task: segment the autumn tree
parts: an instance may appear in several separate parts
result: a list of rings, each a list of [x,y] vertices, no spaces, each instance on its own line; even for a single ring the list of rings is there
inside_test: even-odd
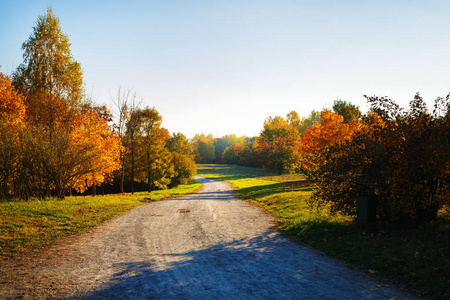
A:
[[[7,197],[17,191],[18,179],[19,175],[20,151],[19,137],[24,125],[23,120],[25,116],[25,106],[23,96],[16,92],[10,79],[2,73],[0,73],[0,197]]]
[[[166,143],[165,147],[171,152],[175,152],[180,154],[189,156],[189,157],[193,158],[194,156],[193,150],[189,142],[185,136],[181,133],[173,133],[173,134],[170,139],[167,140]]]
[[[196,168],[195,164],[193,151],[191,146],[189,142],[183,134],[179,133],[175,134],[175,132],[170,139],[166,140],[165,147],[169,150],[171,157],[171,162],[173,166],[174,172],[169,186],[172,187],[176,186],[180,184],[184,184],[196,174]]]
[[[72,149],[80,149],[83,163],[78,162],[71,172],[67,172],[69,176],[67,185],[74,188],[79,191],[85,191],[87,187],[91,186],[95,187],[106,180],[107,175],[120,168],[120,154],[123,150],[120,141],[116,133],[112,132],[105,118],[99,112],[95,111],[86,111],[74,120],[70,138]]]
[[[286,119],[289,124],[293,127],[297,129],[301,128],[300,127],[300,123],[301,121],[298,114],[295,110],[294,110],[287,114]]]
[[[302,139],[302,153],[311,153],[313,154],[330,145],[341,141],[345,139],[349,139],[358,127],[358,122],[356,121],[350,124],[345,124],[343,117],[326,109],[321,112],[321,122],[317,123],[308,130],[305,133]]]
[[[276,115],[274,118],[270,117],[265,120],[263,129],[259,137],[256,139],[254,148],[255,154],[255,160],[264,168],[269,171],[277,172],[280,174],[288,172],[293,172],[298,166],[299,161],[300,138],[298,131],[293,127],[284,119]]]
[[[135,175],[138,180],[147,182],[148,190],[150,191],[159,188],[165,188],[169,185],[174,172],[170,154],[165,145],[170,136],[167,130],[161,127],[162,118],[156,109],[147,107],[143,109],[136,109],[134,113],[135,114],[137,129],[135,132],[135,137],[136,173]]]
[[[39,17],[28,40],[22,45],[24,62],[20,65],[13,75],[13,85],[25,95],[26,116],[26,128],[21,136],[21,167],[23,176],[21,181],[26,183],[27,194],[33,194],[41,198],[48,196],[52,190],[57,197],[63,198],[67,189],[78,182],[80,178],[84,177],[86,182],[94,184],[104,179],[103,174],[111,171],[115,168],[116,152],[119,148],[115,146],[116,137],[112,133],[100,110],[88,112],[85,108],[90,105],[83,100],[84,92],[81,65],[72,58],[68,37],[62,33],[59,23],[59,19],[53,13],[52,9],[48,9],[46,14]]]
[[[63,126],[66,130],[73,116],[73,111],[77,109],[84,96],[84,90],[81,65],[72,57],[68,35],[64,35],[60,27],[59,19],[50,7],[44,15],[39,16],[32,33],[22,46],[24,62],[19,66],[13,75],[14,86],[24,95],[27,109],[27,117],[32,123],[43,125],[47,130],[51,141],[53,132],[57,126]]]
[[[323,163],[317,171],[318,187],[312,200],[315,205],[331,205],[332,210],[344,212],[352,215],[356,213],[355,199],[357,194],[367,194],[377,197],[377,218],[382,221],[392,223],[420,223],[429,221],[435,218],[438,210],[444,205],[449,203],[448,190],[449,192],[450,140],[450,95],[436,100],[434,112],[429,113],[421,96],[417,94],[411,102],[409,111],[403,110],[391,99],[383,97],[366,97],[373,111],[363,118],[363,124],[353,138],[330,146],[321,154]]]

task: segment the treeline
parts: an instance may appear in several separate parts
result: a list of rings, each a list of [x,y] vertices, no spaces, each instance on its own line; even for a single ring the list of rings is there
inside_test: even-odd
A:
[[[258,166],[254,160],[254,153],[253,149],[255,137],[244,137],[246,136],[238,137],[233,134],[224,136],[219,138],[214,138],[212,134],[207,135],[203,134],[196,134],[192,140],[191,143],[194,153],[195,161],[198,163],[213,163],[222,164],[220,163],[248,166]]]
[[[81,66],[71,55],[69,39],[62,33],[58,19],[49,8],[45,15],[39,17],[28,40],[23,43],[23,62],[10,78],[0,72],[0,198],[24,198],[32,197],[45,198],[51,196],[63,198],[73,190],[83,192],[90,187],[95,195],[95,187],[102,186],[106,183],[119,182],[119,191],[124,192],[124,181],[131,181],[132,191],[134,182],[145,182],[148,190],[173,186],[185,182],[196,173],[192,150],[188,141],[182,134],[169,135],[168,131],[161,127],[162,118],[154,108],[138,108],[129,92],[119,91],[116,101],[120,115],[111,126],[112,116],[107,107],[95,104],[86,97]]]

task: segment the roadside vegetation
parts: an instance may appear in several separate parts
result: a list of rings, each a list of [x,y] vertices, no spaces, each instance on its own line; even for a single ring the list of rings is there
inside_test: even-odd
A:
[[[448,299],[450,295],[450,229],[450,210],[447,205],[439,211],[437,217],[434,221],[418,226],[399,226],[381,225],[370,231],[366,228],[357,225],[354,218],[343,214],[330,214],[329,207],[324,206],[319,208],[309,205],[309,200],[316,187],[308,182],[304,175],[296,174],[279,175],[270,173],[258,168],[224,165],[198,165],[198,174],[205,177],[230,182],[237,191],[239,197],[264,208],[278,219],[278,229],[293,238],[362,269],[371,274],[389,280],[401,286],[405,286],[419,295],[439,299]]]
[[[59,19],[50,7],[44,15],[39,16],[28,39],[22,45],[23,61],[11,75],[7,76],[0,72],[0,198],[25,200],[36,198],[42,200],[54,197],[62,199],[75,193],[83,193],[89,189],[91,194],[95,196],[97,187],[118,193],[142,191],[143,182],[148,192],[187,183],[196,172],[192,149],[186,137],[180,133],[170,134],[168,130],[162,127],[162,117],[155,108],[140,108],[141,102],[133,92],[120,88],[114,101],[115,107],[109,107],[95,103],[86,95],[82,67],[71,54],[69,37],[61,31]],[[135,184],[141,188],[135,190]],[[127,191],[124,186],[130,187]]]
[[[179,186],[175,188],[149,192],[139,192],[134,194],[114,194],[102,196],[79,196],[67,197],[63,200],[55,198],[44,200],[33,199],[28,201],[16,200],[0,201],[0,260],[38,251],[42,248],[55,242],[57,239],[87,230],[132,208],[146,203],[167,198],[176,197],[195,192],[201,188],[201,184],[190,180],[188,184]]]

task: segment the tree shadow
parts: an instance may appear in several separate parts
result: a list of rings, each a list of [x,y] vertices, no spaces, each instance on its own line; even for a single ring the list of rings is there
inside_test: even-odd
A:
[[[265,299],[310,299],[325,298],[367,299],[406,298],[395,290],[377,287],[377,282],[363,274],[348,269],[341,263],[323,256],[318,252],[292,242],[272,231],[267,231],[260,235],[247,239],[241,239],[200,248],[183,253],[168,253],[164,255],[154,255],[143,261],[135,261],[113,264],[114,274],[101,288],[69,299]]]
[[[306,181],[295,181],[293,182],[281,182],[270,184],[261,185],[244,188],[239,189],[239,193],[246,198],[256,199],[274,194],[283,194],[281,193],[300,191],[307,192],[311,192],[315,189]]]
[[[173,198],[165,199],[165,201],[202,201],[206,200],[221,201],[227,201],[236,200],[236,192],[233,190],[218,190],[220,191],[210,192],[198,192],[194,194],[177,198]]]

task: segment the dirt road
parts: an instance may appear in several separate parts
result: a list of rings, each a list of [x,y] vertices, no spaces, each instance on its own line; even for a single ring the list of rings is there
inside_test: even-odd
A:
[[[348,269],[342,264],[306,247],[296,244],[277,234],[273,228],[273,219],[259,209],[241,200],[237,200],[228,184],[197,177],[205,185],[199,193],[180,198],[155,202],[136,208],[88,233],[61,243],[48,250],[46,256],[25,266],[15,266],[15,272],[21,276],[18,280],[7,280],[0,284],[0,298],[19,297],[26,299],[48,298],[89,299],[337,299],[408,299],[412,298],[359,272]]]

